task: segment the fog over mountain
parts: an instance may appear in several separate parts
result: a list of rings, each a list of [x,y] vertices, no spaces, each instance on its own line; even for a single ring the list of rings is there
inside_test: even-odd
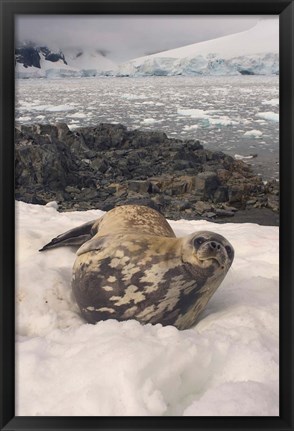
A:
[[[54,44],[48,40],[38,44],[36,39],[30,42],[22,41],[16,48],[16,78],[43,77],[51,78],[62,77],[84,77],[104,75],[111,76],[134,76],[213,75],[234,75],[238,74],[255,75],[270,75],[279,73],[279,21],[275,19],[260,19],[252,28],[205,41],[186,45],[168,50],[122,62],[114,61],[110,46],[102,46],[98,43],[105,43],[106,39],[93,37],[91,44],[85,42],[84,46],[80,47],[81,41],[76,38],[71,42],[72,46],[64,47],[66,39],[61,40],[60,45],[54,48]],[[120,34],[126,38],[130,36],[130,32],[126,30]],[[128,24],[138,22],[130,20]],[[97,46],[92,46],[95,39]],[[164,40],[164,33],[161,39]],[[142,44],[141,49],[146,45]],[[121,52],[126,52],[123,48]]]
[[[39,45],[50,47],[51,51],[73,48],[77,49],[98,50],[105,56],[116,63],[127,61],[134,58],[187,45],[194,43],[212,39],[251,28],[261,19],[273,18],[273,16],[204,16],[199,15],[191,16],[167,15],[163,16],[155,15],[105,15],[101,16],[95,15],[76,16],[70,15],[65,16],[59,15],[19,15],[16,19],[16,44],[19,45],[29,41]]]

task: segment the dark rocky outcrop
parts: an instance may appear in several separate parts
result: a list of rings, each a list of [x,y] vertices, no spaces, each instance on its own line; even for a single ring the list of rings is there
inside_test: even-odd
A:
[[[51,50],[46,47],[39,47],[32,43],[28,43],[15,49],[15,63],[21,63],[25,68],[32,67],[41,68],[41,63],[40,63],[42,56],[46,61],[56,62],[62,60],[64,64],[67,64],[63,53],[60,51],[56,53],[51,52]]]
[[[207,150],[196,140],[183,141],[169,138],[162,132],[130,130],[119,124],[100,124],[95,127],[84,127],[71,132],[66,124],[48,125],[37,124],[28,126],[20,126],[15,133],[15,152],[16,198],[26,202],[43,204],[56,199],[62,210],[83,210],[93,208],[108,210],[117,205],[128,203],[140,203],[152,206],[162,212],[169,218],[205,218],[212,219],[233,218],[236,213],[254,208],[266,208],[279,213],[279,188],[276,182],[265,184],[260,177],[254,174],[250,166],[223,153]]]

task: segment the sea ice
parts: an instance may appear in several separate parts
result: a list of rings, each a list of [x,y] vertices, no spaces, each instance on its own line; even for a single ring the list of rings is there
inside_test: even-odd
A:
[[[279,114],[272,112],[261,112],[255,115],[259,116],[257,117],[263,118],[270,121],[279,122]]]
[[[245,138],[246,137],[253,137],[257,138],[261,136],[262,136],[263,133],[261,131],[257,130],[250,130],[244,133]]]

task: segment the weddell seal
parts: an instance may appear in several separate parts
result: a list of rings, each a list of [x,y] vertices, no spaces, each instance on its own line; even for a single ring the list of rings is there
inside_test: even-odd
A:
[[[41,251],[60,246],[80,246],[73,268],[72,286],[74,295],[84,318],[91,323],[109,319],[125,320],[134,319],[144,324],[149,323],[167,325],[173,325],[179,329],[186,329],[195,324],[198,316],[223,280],[231,265],[234,257],[233,246],[221,235],[207,231],[196,232],[181,238],[177,238],[164,216],[149,207],[138,205],[125,205],[114,208],[97,220],[92,221],[58,236],[40,250]]]

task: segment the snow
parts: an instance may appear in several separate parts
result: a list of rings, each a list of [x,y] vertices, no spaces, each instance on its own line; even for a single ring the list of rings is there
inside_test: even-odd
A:
[[[222,75],[255,74],[263,75],[272,74],[278,74],[279,70],[279,24],[278,19],[269,19],[265,20],[260,20],[252,29],[211,40],[200,42],[179,48],[157,53],[155,54],[134,59],[118,66],[117,71],[112,73],[120,76],[146,76],[155,75],[159,76],[174,75],[209,75],[218,76]]]
[[[278,19],[268,19],[266,20],[261,20],[250,29],[245,31],[194,44],[183,47],[162,52],[148,56],[148,58],[160,58],[164,57],[171,58],[184,58],[199,55],[205,56],[216,53],[226,59],[228,59],[239,56],[242,51],[242,55],[251,55],[269,52],[278,53],[279,51],[279,24]]]
[[[229,273],[203,313],[198,324],[190,330],[180,331],[173,327],[149,324],[144,326],[135,321],[118,322],[110,320],[91,325],[84,322],[75,303],[70,289],[71,271],[75,256],[71,248],[60,248],[41,254],[37,250],[58,234],[85,222],[99,217],[103,213],[98,210],[58,213],[56,201],[43,206],[16,202],[16,415],[76,415],[87,416],[120,415],[173,416],[191,415],[278,416],[278,380],[279,376],[278,323],[278,246],[279,232],[277,227],[229,223],[220,225],[205,221],[169,221],[177,235],[182,236],[201,229],[215,230],[225,236],[234,245],[236,257]]]
[[[72,77],[119,76],[170,76],[183,75],[187,76],[204,75],[220,76],[224,75],[255,74],[260,75],[279,74],[279,22],[277,17],[271,19],[261,20],[251,29],[215,39],[196,43],[182,47],[142,57],[117,65],[98,51],[91,51],[78,48],[62,50],[66,60],[67,64],[60,60],[54,63],[41,58],[41,69],[31,67],[25,68],[22,64],[16,63],[16,78],[43,78],[56,79]]]
[[[114,70],[116,69],[116,64],[96,51],[89,51],[77,48],[76,49],[68,48],[62,50],[67,63],[66,65],[61,59],[56,62],[48,61],[42,56],[40,62],[40,68],[32,67],[25,67],[20,63],[16,63],[16,78],[43,78],[56,79],[72,77],[90,77],[106,73],[109,69]]]
[[[270,112],[261,112],[256,114],[258,118],[259,117],[270,121],[276,122],[279,122],[279,115],[278,113]]]

